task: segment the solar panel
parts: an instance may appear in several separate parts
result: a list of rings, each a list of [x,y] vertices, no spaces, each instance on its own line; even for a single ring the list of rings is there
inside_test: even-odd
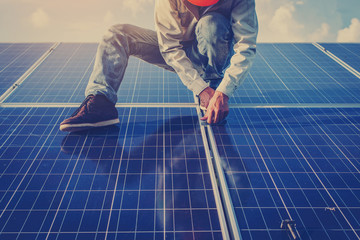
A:
[[[83,101],[86,87],[93,68],[97,44],[71,43],[61,43],[53,52],[46,61],[39,66],[28,78],[6,101],[14,103],[24,102],[47,103],[78,103]],[[181,82],[175,73],[167,72],[159,68],[146,63],[135,58],[130,58],[125,76],[118,92],[118,103],[128,103],[132,102],[141,103],[146,103],[151,102],[156,103],[193,102],[193,95]]]
[[[80,103],[84,98],[84,91],[93,66],[97,44],[73,43],[61,43],[13,92],[0,107],[0,239],[222,239],[228,230],[232,234],[231,208],[234,208],[242,239],[289,239],[290,232],[283,220],[295,220],[294,231],[302,239],[360,239],[360,187],[360,136],[359,79],[323,52],[311,44],[259,44],[257,58],[248,78],[231,99],[232,108],[225,124],[205,128],[214,130],[215,136],[200,127],[192,93],[182,84],[177,75],[130,57],[125,77],[118,92],[119,103],[129,103],[132,107],[118,108],[120,124],[78,133],[66,134],[58,130],[59,123],[75,110],[68,103]],[[0,67],[5,71],[13,60],[20,61],[29,46],[39,47],[39,44],[0,44]],[[222,197],[220,202],[212,167],[213,163],[224,171],[233,206],[228,206],[226,193],[219,172],[217,176]],[[356,108],[334,108],[339,103]],[[345,45],[352,52],[359,44]],[[310,108],[310,104],[320,104],[323,108]],[[333,45],[340,53],[344,46]],[[289,108],[276,108],[277,104],[284,104]],[[32,107],[36,103],[41,103],[39,108]],[[182,103],[185,107],[179,107],[174,103]],[[166,108],[158,107],[166,102]],[[37,54],[42,55],[47,48]],[[257,108],[264,104],[267,108]]]
[[[71,102],[73,98],[81,98],[83,101],[84,95],[82,89],[85,89],[87,81],[84,80],[90,75],[96,49],[96,44],[60,44],[38,68],[16,89],[15,94],[13,94],[6,100],[9,102]]]
[[[310,44],[259,44],[257,57],[249,77],[231,99],[231,103],[359,103],[357,78]],[[90,76],[96,50],[96,44],[61,44],[49,57],[47,61],[39,66],[33,74],[8,98],[6,102],[38,102],[77,103],[82,101],[87,82]],[[134,103],[167,103],[192,102],[192,94],[183,85],[177,75],[133,58],[130,58],[126,74],[118,92],[118,103]]]
[[[321,44],[324,48],[332,53],[342,60],[355,69],[355,70],[360,71],[360,48],[359,44],[353,43],[321,43]]]
[[[213,127],[216,141],[224,168],[243,239],[280,239],[287,234],[279,230],[282,220],[289,219],[295,220],[301,239],[358,239],[355,232],[359,229],[360,191],[359,158],[360,146],[359,109],[232,109],[226,125]]]
[[[244,103],[347,103],[359,103],[359,79],[326,55],[317,49],[311,44],[285,44],[258,44],[257,55],[249,76],[236,92],[230,102],[239,104]]]
[[[26,71],[31,66],[50,48],[52,44],[48,43],[0,43],[0,96],[17,81]]]
[[[83,133],[67,134],[58,131],[58,123],[75,109],[68,108],[0,108],[2,145],[0,152],[1,161],[0,178],[0,233],[2,239],[162,239],[222,239],[220,225],[196,112],[193,108],[166,109],[162,108],[119,108],[120,125]]]
[[[131,57],[132,62],[127,65],[130,66],[136,66],[136,69],[134,69],[135,77],[132,79],[126,76],[124,78],[118,93],[118,102],[121,103],[193,103],[194,100],[192,92],[187,89],[176,74]],[[132,86],[133,89],[124,88],[124,86]],[[127,68],[126,74],[129,70]]]
[[[359,103],[358,98],[359,84],[358,86],[359,79],[354,75],[345,69],[343,67],[339,68],[339,64],[332,60],[329,61],[328,57],[320,51],[315,51],[315,47],[313,45],[299,44],[295,46],[300,52],[309,56],[305,61],[310,61],[314,62],[319,69],[321,69],[321,74],[314,76],[312,80],[316,83],[319,82],[321,87],[321,93],[327,96],[331,99],[330,102],[341,102],[350,103],[354,102]],[[305,68],[306,71],[309,71],[312,75],[311,71]]]

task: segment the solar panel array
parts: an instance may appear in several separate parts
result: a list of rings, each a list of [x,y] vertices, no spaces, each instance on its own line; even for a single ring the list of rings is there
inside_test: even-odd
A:
[[[59,124],[75,110],[73,103],[79,104],[84,98],[84,91],[93,66],[97,44],[81,43],[61,43],[24,79],[0,105],[0,239],[227,239],[235,231],[230,218],[233,212],[242,239],[293,239],[288,227],[280,228],[284,220],[295,220],[294,234],[303,239],[359,239],[360,233],[360,96],[360,79],[312,44],[259,44],[257,57],[248,78],[231,99],[232,107],[226,123],[214,126],[207,126],[200,122],[192,93],[185,88],[176,74],[158,68],[134,58],[130,58],[126,74],[118,92],[118,103],[125,103],[131,106],[118,108],[120,123],[114,126],[69,134],[58,131]],[[6,84],[1,94],[11,87],[53,44],[0,44],[0,82]],[[356,70],[359,44],[320,44]],[[224,174],[227,187],[221,184],[221,170]],[[312,104],[321,104],[321,108],[308,107]],[[342,103],[344,108],[334,107]],[[284,104],[285,108],[275,107]]]
[[[2,239],[161,239],[165,237],[172,239],[221,239],[221,232],[204,149],[197,119],[192,108],[171,109],[157,108],[119,108],[120,125],[77,134],[67,134],[58,131],[58,123],[76,109],[70,108],[10,108],[1,110],[2,123],[1,176],[0,186],[1,194],[1,225]]]
[[[40,44],[32,44],[10,43],[0,43],[0,95],[2,95],[6,90],[10,88],[21,75],[25,73],[28,68],[34,64],[36,60],[42,56],[51,46],[52,44],[48,43]]]
[[[258,44],[257,57],[254,63],[249,77],[239,89],[231,100],[232,103],[244,104],[245,103],[296,103],[300,104],[305,103],[360,103],[358,78],[320,51],[311,44]]]
[[[359,162],[359,152],[360,128],[359,109],[298,109],[266,109],[233,109],[226,125],[213,127],[222,162],[225,169],[231,195],[242,236],[246,239],[281,239],[283,233],[278,229],[283,219],[296,219],[297,229],[303,239],[357,239],[353,229],[359,230],[360,196],[358,190],[360,185]]]
[[[44,63],[39,66],[27,80],[16,91],[13,95],[6,99],[6,102],[12,102],[21,103],[25,102],[48,103],[75,103],[82,102],[85,97],[84,93],[93,68],[97,44],[86,43],[82,44],[66,43],[57,47]],[[179,80],[175,73],[161,71],[156,67],[138,60],[134,58],[130,58],[123,82],[120,86],[118,93],[118,103],[156,103],[193,102],[193,96]]]
[[[353,43],[321,43],[321,47],[322,45],[326,50],[331,52],[356,70],[360,72],[360,48],[359,44]]]

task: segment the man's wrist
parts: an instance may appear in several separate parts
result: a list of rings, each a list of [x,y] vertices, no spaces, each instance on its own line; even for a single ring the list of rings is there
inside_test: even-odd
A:
[[[212,88],[208,87],[206,87],[206,88],[202,90],[199,94],[200,98],[203,94],[213,95],[214,91]]]
[[[215,94],[220,97],[224,99],[226,101],[230,100],[229,99],[229,97],[224,93],[220,91],[215,91]]]

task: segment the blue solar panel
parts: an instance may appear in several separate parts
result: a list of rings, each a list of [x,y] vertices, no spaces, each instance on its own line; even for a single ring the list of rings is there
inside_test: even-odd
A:
[[[360,154],[360,128],[359,109],[232,109],[226,125],[212,127],[226,174],[229,187],[243,239],[281,239],[287,233],[279,231],[281,220],[293,218],[302,239],[358,239],[355,233],[359,228],[360,192],[359,158]]]
[[[300,69],[301,69],[305,76],[309,76],[314,85],[318,88],[320,94],[328,99],[330,103],[359,103],[359,96],[358,92],[360,92],[359,79],[347,70],[342,67],[322,52],[315,48],[315,46],[308,44],[295,44],[288,47],[279,48],[282,53],[286,55],[291,59],[293,59],[295,65]],[[312,62],[313,67],[308,67],[306,62]],[[292,51],[298,51],[297,53],[291,54]]]
[[[357,83],[358,79],[311,44],[259,44],[257,58],[248,78],[231,99],[231,103],[356,103],[360,102],[357,92],[360,90]],[[91,73],[97,44],[61,44],[37,70],[8,98],[5,102],[42,102],[77,103],[82,101],[87,82]],[[123,81],[118,92],[118,103],[167,103],[192,102],[193,98],[191,92],[185,88],[176,74],[169,72],[136,59],[131,58]]]
[[[345,69],[311,44],[285,44],[258,44],[256,59],[248,77],[245,81],[243,85],[239,87],[234,96],[230,101],[233,103],[360,103],[359,90],[359,79]]]
[[[118,102],[121,103],[194,103],[193,93],[184,86],[179,78],[175,73],[165,70],[142,61],[135,58],[130,58],[128,69],[130,65],[134,70],[133,74],[136,76],[132,79],[125,76],[118,93]],[[134,87],[131,89],[125,88],[126,85]],[[129,69],[125,72],[128,73]]]
[[[74,98],[80,99],[84,99],[84,90],[86,86],[87,80],[86,80],[90,75],[94,59],[94,55],[96,51],[96,44],[60,44],[50,55],[23,83],[7,100],[9,102],[72,102]]]
[[[321,43],[321,44],[324,48],[332,53],[349,65],[355,69],[355,70],[360,71],[360,45],[355,43]]]
[[[158,108],[119,108],[120,125],[83,133],[67,134],[58,131],[58,123],[75,109],[68,108],[0,108],[1,119],[0,180],[0,239],[165,239],[222,239],[219,221],[206,158],[195,109],[189,108],[168,109]]]
[[[53,44],[47,43],[0,43],[0,96],[9,88],[30,68]]]
[[[85,97],[84,94],[94,63],[97,44],[82,44],[80,43],[72,44],[64,43],[57,47],[44,63],[39,66],[26,80],[6,101],[7,102],[65,103],[78,103],[83,101]],[[164,70],[134,58],[130,58],[125,76],[118,92],[118,103],[130,103],[130,102],[143,103],[153,102],[154,103],[166,103],[193,102],[193,95],[181,82],[175,73],[167,72]]]
[[[205,151],[209,150],[202,139],[211,140],[211,135],[201,134],[196,109],[189,104],[189,108],[151,108],[149,103],[194,103],[192,93],[184,87],[177,75],[131,57],[126,73],[118,93],[119,103],[143,103],[143,108],[119,108],[120,125],[69,134],[58,131],[59,124],[76,109],[65,107],[67,103],[80,103],[84,98],[84,91],[93,66],[97,44],[61,43],[6,100],[0,107],[0,239],[223,239],[218,213],[224,211],[216,204]],[[242,239],[288,239],[289,232],[279,227],[284,219],[293,219],[296,223],[296,230],[302,239],[359,239],[360,233],[360,136],[360,108],[333,108],[335,103],[359,103],[360,80],[312,44],[259,44],[257,57],[249,77],[231,99],[231,103],[248,103],[263,104],[284,103],[298,107],[298,103],[326,103],[329,108],[240,108],[234,104],[225,125],[213,126],[215,138],[239,225]],[[12,62],[31,59],[38,60],[30,53],[43,44],[0,44],[0,75],[10,69]],[[33,108],[33,103],[55,103],[64,103],[64,107]],[[356,54],[357,44],[345,44],[334,48],[346,48]],[[25,107],[10,108],[6,103],[25,103]],[[16,80],[15,74],[9,72],[9,76]],[[37,54],[42,55],[46,48]]]

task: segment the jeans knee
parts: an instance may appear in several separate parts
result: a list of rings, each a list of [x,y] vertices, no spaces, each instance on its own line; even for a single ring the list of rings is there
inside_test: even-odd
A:
[[[114,37],[125,36],[126,36],[128,31],[129,31],[129,25],[127,24],[117,24],[108,28],[105,33],[102,40],[107,41],[114,38]]]
[[[126,55],[130,56],[133,52],[134,51],[134,47],[130,37],[129,38],[131,31],[132,25],[126,24],[118,24],[112,26],[107,30],[103,36],[102,42],[99,44],[107,51],[118,51],[120,50],[125,51]]]
[[[196,29],[196,34],[197,38],[201,38],[206,40],[209,43],[215,43],[219,40],[229,40],[231,35],[230,24],[230,20],[223,16],[222,14],[214,12],[210,12],[202,17],[197,24]]]

